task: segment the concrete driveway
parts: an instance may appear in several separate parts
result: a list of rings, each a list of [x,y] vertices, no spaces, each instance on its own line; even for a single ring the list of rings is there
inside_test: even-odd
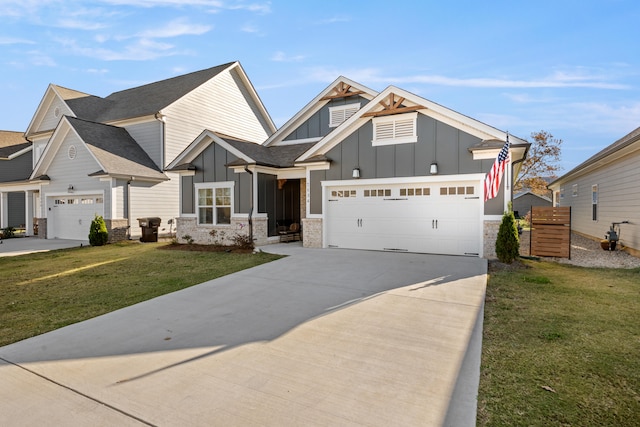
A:
[[[40,239],[36,237],[20,237],[18,238],[4,239],[0,240],[0,257],[25,255],[26,254],[40,252],[46,252],[54,250],[84,246],[90,245],[88,241],[57,239]]]
[[[291,243],[263,249],[292,255],[280,260],[218,279],[33,338],[0,348],[0,426],[28,425],[289,426],[474,426],[480,361],[482,319],[487,266],[484,259],[361,251],[306,249]]]

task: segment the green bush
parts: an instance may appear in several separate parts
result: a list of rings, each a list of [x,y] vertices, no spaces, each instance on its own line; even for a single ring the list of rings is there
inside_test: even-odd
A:
[[[89,234],[89,241],[91,246],[101,246],[106,244],[108,240],[108,233],[105,222],[102,216],[96,215],[91,223]]]
[[[1,233],[3,238],[7,239],[11,238],[15,236],[15,228],[10,226],[5,228],[3,228]]]
[[[519,255],[519,239],[516,221],[513,212],[511,211],[504,213],[497,237],[495,249],[497,257],[501,262],[511,264]]]

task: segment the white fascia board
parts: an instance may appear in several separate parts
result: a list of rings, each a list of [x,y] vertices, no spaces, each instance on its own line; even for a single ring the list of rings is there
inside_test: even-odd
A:
[[[155,115],[145,115],[147,116],[142,116],[130,118],[120,119],[107,122],[103,123],[110,125],[120,127],[125,127],[149,122],[158,120]]]
[[[329,102],[329,100],[320,101],[323,97],[327,95],[340,83],[344,83],[356,89],[365,92],[359,95],[371,100],[377,95],[377,92],[369,88],[351,80],[343,76],[340,76],[330,84],[299,111],[279,129],[264,142],[264,146],[279,145],[282,141],[280,140],[283,134],[290,131],[298,125],[310,117],[321,108]]]
[[[64,100],[55,89],[55,85],[49,84],[46,91],[37,108],[35,113],[30,122],[25,132],[25,136],[31,135],[32,129],[36,127],[38,123],[42,121],[42,117],[50,107],[56,97],[60,98],[64,103]]]
[[[264,166],[253,165],[249,167],[252,172],[257,173],[262,173],[277,176],[277,179],[302,179],[306,177],[306,168],[302,167],[284,168],[275,168]],[[236,173],[244,172],[244,168],[236,166],[234,169]]]
[[[45,181],[37,181],[33,182],[27,181],[21,181],[19,182],[6,182],[0,183],[0,192],[12,192],[21,191],[40,190],[43,184],[49,184]]]
[[[281,141],[276,144],[272,144],[275,145],[279,146],[292,145],[296,145],[306,143],[314,143],[319,141],[323,138],[321,137],[314,137],[312,138],[308,138],[292,140],[285,140]]]
[[[13,159],[29,152],[33,150],[33,146],[31,144],[30,146],[23,149],[19,151],[8,156],[7,160],[11,160]]]

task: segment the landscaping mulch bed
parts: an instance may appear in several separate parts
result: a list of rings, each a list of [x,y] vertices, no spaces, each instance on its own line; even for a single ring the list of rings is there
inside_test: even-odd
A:
[[[233,246],[212,245],[192,244],[170,244],[168,245],[161,246],[157,249],[164,250],[178,250],[183,251],[206,252],[223,252],[241,254],[245,254],[254,252],[253,248],[249,248]]]

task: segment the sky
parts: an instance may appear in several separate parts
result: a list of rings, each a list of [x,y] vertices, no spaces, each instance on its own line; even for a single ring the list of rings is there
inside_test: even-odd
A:
[[[378,92],[392,84],[531,142],[531,133],[543,130],[562,140],[561,174],[640,126],[640,3],[636,0],[441,1],[321,0],[0,0],[0,130],[25,131],[50,83],[103,97],[113,92],[234,61],[239,60],[277,126],[281,126],[341,74]]]

